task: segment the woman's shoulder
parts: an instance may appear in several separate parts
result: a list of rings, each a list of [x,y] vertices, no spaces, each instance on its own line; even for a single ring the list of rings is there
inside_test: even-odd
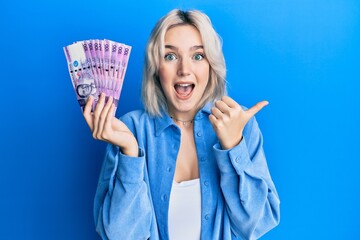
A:
[[[142,138],[143,134],[155,131],[155,124],[154,117],[147,112],[147,111],[141,109],[139,110],[135,110],[127,113],[121,117],[120,118],[120,119],[129,129],[136,137],[138,140]]]
[[[137,109],[126,113],[120,117],[120,119],[123,118],[127,118],[138,117],[144,114],[146,114],[146,111],[142,109]]]
[[[151,118],[151,117],[148,112],[142,109],[138,109],[129,112],[120,117],[120,120],[125,121],[138,121],[142,119],[142,120]]]
[[[126,124],[127,126],[136,125],[143,125],[153,121],[154,117],[151,115],[146,111],[142,109],[137,109],[139,110],[134,110],[127,113],[120,117],[120,120]]]

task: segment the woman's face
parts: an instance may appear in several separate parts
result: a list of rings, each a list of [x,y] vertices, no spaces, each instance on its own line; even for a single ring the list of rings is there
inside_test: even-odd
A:
[[[164,41],[165,45],[164,55],[160,62],[159,74],[161,85],[167,99],[169,114],[179,119],[186,120],[185,117],[193,117],[198,110],[197,108],[209,80],[209,65],[204,52],[203,45],[199,31],[193,25],[181,25],[170,28],[166,33]]]

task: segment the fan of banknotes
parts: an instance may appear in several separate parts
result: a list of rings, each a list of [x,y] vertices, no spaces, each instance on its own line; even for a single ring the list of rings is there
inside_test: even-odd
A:
[[[116,107],[119,100],[131,50],[131,46],[105,39],[103,40],[86,40],[76,42],[63,48],[64,50],[68,65],[69,72],[78,102],[83,110],[89,96],[91,95],[94,99],[93,110],[97,102],[101,93],[103,93],[108,97],[112,96]]]

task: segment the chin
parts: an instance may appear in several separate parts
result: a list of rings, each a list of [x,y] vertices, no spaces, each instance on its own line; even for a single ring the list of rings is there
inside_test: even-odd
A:
[[[195,103],[197,104],[190,102],[192,103],[183,103],[177,104],[177,106],[175,108],[176,111],[181,112],[189,112],[193,111],[198,108],[198,103]]]

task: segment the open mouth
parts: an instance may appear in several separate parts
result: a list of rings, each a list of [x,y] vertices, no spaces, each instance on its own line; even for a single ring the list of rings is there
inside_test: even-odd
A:
[[[188,83],[178,83],[180,84],[175,84],[174,88],[175,88],[176,93],[182,98],[185,98],[190,96],[195,86],[194,84]]]

